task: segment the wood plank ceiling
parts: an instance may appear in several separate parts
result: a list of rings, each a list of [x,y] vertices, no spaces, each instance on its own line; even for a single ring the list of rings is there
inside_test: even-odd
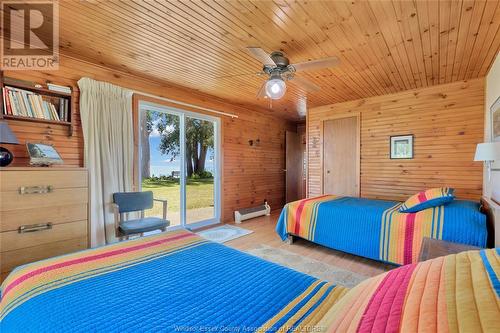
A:
[[[312,107],[484,76],[500,48],[500,1],[296,1],[286,0],[264,1],[92,1],[61,1],[61,53],[123,71],[192,88],[239,104],[256,105],[289,119],[300,119],[300,109],[306,99],[308,107]],[[331,56],[340,57],[341,64],[334,68],[299,74],[323,88],[319,92],[308,94],[289,83],[286,96],[279,101],[257,100],[256,94],[265,77],[250,74],[261,70],[261,64],[244,52],[246,46],[258,46],[269,52],[276,50],[283,50],[293,63]]]

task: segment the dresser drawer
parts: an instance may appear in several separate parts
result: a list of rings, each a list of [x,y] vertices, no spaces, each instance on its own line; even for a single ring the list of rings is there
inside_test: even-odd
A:
[[[86,169],[80,168],[47,168],[15,167],[0,169],[0,280],[4,279],[8,272],[18,266],[32,262],[88,248],[88,173]],[[23,232],[19,232],[19,227],[24,227]]]
[[[88,193],[87,188],[64,188],[60,189],[56,188],[54,190],[48,193],[21,194],[16,191],[4,192],[0,192],[0,211],[21,210],[36,208],[48,207],[84,203],[88,203]]]
[[[85,220],[80,221],[54,225],[49,229],[32,232],[19,233],[18,231],[8,231],[0,233],[0,252],[3,252],[26,248],[54,242],[87,236],[87,221]]]
[[[4,170],[1,171],[0,184],[0,191],[4,192],[13,191],[19,191],[19,187],[36,187],[40,186],[45,187],[50,186],[56,189],[82,187],[88,187],[88,179],[87,171],[85,170],[75,168],[74,170],[67,170],[69,169],[59,170],[55,169],[51,170],[16,171]]]
[[[0,211],[0,232],[17,230],[20,225],[31,224],[51,223],[55,224],[78,221],[87,219],[88,211],[88,206],[85,202],[78,204],[74,204],[70,205],[46,207],[42,209],[38,208],[12,210],[6,211]]]
[[[87,238],[85,237],[78,238],[61,241],[15,250],[0,253],[0,267],[1,273],[6,273],[21,265],[48,258],[78,251],[83,250],[87,248]]]

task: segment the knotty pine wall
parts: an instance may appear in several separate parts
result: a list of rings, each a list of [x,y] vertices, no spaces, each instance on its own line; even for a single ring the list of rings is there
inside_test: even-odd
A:
[[[25,141],[52,143],[63,157],[66,166],[83,167],[83,140],[78,107],[78,93],[77,81],[84,76],[147,93],[238,115],[238,119],[221,116],[222,134],[222,184],[223,190],[222,217],[223,221],[231,221],[235,209],[262,203],[266,198],[273,209],[279,209],[284,205],[285,181],[284,174],[285,162],[284,158],[285,130],[295,131],[295,124],[272,115],[272,111],[251,109],[242,105],[232,104],[217,98],[194,91],[122,72],[116,71],[82,61],[61,57],[62,62],[59,70],[43,72],[33,71],[6,71],[3,76],[41,83],[51,82],[57,84],[71,86],[74,92],[74,101],[73,113],[74,133],[72,137],[67,137],[67,128],[61,125],[49,125],[23,121],[8,120],[9,124],[22,144],[17,146],[4,145],[17,156],[11,166],[27,166],[29,161],[25,146]],[[260,139],[260,145],[252,148],[247,141]]]
[[[321,119],[338,114],[351,114],[358,111],[361,115],[361,197],[395,200],[403,200],[418,191],[433,187],[448,186],[455,188],[458,198],[479,199],[482,192],[482,163],[473,161],[476,144],[483,142],[484,114],[484,78],[464,82],[458,82],[386,95],[318,107],[309,110],[307,122],[308,134],[308,195],[313,196],[321,194],[320,152],[322,148],[320,134]],[[404,134],[414,134],[414,159],[406,160],[390,160],[389,155],[389,136]]]

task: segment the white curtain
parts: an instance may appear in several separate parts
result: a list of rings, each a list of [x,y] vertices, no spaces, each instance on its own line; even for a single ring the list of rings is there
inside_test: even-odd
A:
[[[133,186],[133,148],[132,92],[109,83],[96,81],[89,78],[83,78],[78,81],[80,92],[80,111],[84,140],[84,160],[89,172],[90,208],[90,231],[92,247],[115,242],[114,218],[111,205],[113,193],[118,192],[131,191]]]

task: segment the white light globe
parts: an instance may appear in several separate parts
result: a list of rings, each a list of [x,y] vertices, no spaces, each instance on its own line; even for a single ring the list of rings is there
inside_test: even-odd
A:
[[[283,97],[286,91],[286,85],[283,79],[279,78],[272,78],[266,82],[265,91],[266,89],[266,94],[269,98],[274,99],[279,99]]]

